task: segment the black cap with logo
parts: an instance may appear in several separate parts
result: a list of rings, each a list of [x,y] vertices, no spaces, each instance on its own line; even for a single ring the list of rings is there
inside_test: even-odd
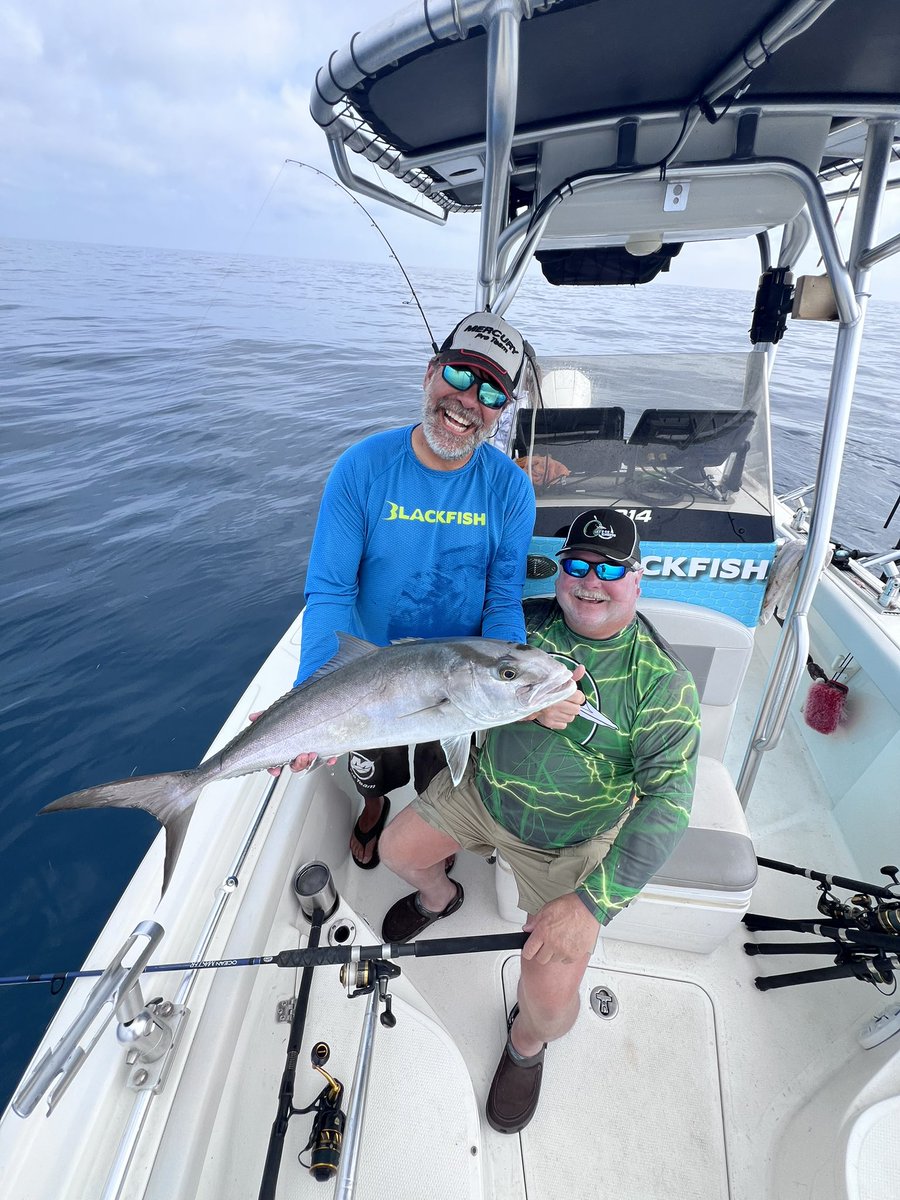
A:
[[[572,557],[575,553],[592,552],[613,563],[640,567],[640,542],[636,526],[630,518],[614,509],[606,508],[595,508],[580,514],[572,523],[567,534],[565,544],[557,553],[557,557]]]

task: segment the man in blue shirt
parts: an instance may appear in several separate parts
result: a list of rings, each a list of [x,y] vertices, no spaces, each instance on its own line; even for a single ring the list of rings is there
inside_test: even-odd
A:
[[[422,423],[368,437],[345,452],[337,461],[324,490],[306,578],[301,655],[297,684],[307,679],[337,651],[336,631],[345,631],[381,646],[402,638],[481,635],[524,643],[525,631],[521,599],[535,510],[533,487],[524,472],[488,443],[502,410],[521,383],[527,355],[521,334],[502,319],[483,311],[462,319],[425,370]],[[378,865],[377,841],[389,813],[388,792],[409,782],[407,747],[385,750],[360,750],[350,756],[350,770],[365,804],[350,843],[353,860],[365,870]],[[415,789],[421,793],[445,763],[438,743],[415,749]],[[314,756],[303,754],[290,765],[295,771],[309,766]]]

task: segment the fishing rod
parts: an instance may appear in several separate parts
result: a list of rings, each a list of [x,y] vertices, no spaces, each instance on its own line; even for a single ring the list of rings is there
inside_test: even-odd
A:
[[[146,965],[143,969],[144,974],[271,965],[291,969],[313,966],[324,966],[412,956],[425,957],[522,949],[530,934],[519,932],[424,940],[407,943],[375,944],[363,946],[327,946],[285,950],[273,955]],[[83,970],[0,976],[0,986],[51,983],[51,994],[57,994],[70,980],[101,977],[105,970],[89,969]]]
[[[755,986],[762,991],[841,978],[853,977],[876,986],[896,984],[895,976],[900,968],[900,900],[895,889],[900,883],[897,865],[886,865],[880,872],[892,881],[893,888],[758,856],[758,865],[778,872],[806,877],[818,884],[817,910],[825,919],[791,919],[747,912],[742,921],[750,932],[791,932],[816,935],[824,940],[816,943],[744,942],[744,952],[752,956],[763,955],[808,954],[833,956],[835,966],[754,978]],[[851,897],[842,900],[835,892],[836,888],[854,892]]]
[[[300,160],[289,158],[285,162],[310,170],[338,187],[367,217],[384,242],[391,256],[397,264],[412,295],[426,328],[434,354],[438,353],[439,349],[414,287],[399,257],[385,234],[372,215],[352,192],[342,183],[327,173],[312,165]]]
[[[314,967],[310,964],[304,968],[290,1026],[285,1065],[279,1090],[276,1115],[271,1129],[258,1200],[274,1200],[276,1193],[285,1140],[290,1120],[294,1115],[301,1115],[308,1110],[297,1109],[294,1104],[294,1094],[297,1063],[304,1030]],[[308,946],[312,949],[318,949],[324,916],[323,910],[319,909],[313,914]],[[335,1099],[339,1106],[343,1089],[338,1087],[335,1080]],[[340,1146],[340,1129],[336,1145]]]

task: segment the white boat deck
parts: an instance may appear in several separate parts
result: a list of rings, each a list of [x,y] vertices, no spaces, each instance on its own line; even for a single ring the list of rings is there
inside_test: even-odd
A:
[[[825,967],[832,959],[820,956],[748,957],[741,948],[750,935],[740,925],[708,956],[602,937],[583,986],[584,1004],[574,1030],[547,1051],[543,1100],[533,1123],[519,1137],[496,1134],[483,1119],[484,1100],[503,1044],[506,1014],[514,1000],[519,956],[505,953],[399,960],[403,975],[392,986],[397,1027],[378,1027],[355,1197],[415,1200],[486,1196],[507,1200],[661,1200],[673,1196],[713,1200],[808,1200],[812,1196],[900,1200],[900,1177],[892,1165],[900,1136],[900,1055],[894,1038],[873,1050],[861,1050],[856,1033],[889,1002],[872,987],[847,979],[762,993],[753,985],[755,975]],[[200,972],[189,1001],[192,1013],[174,1069],[162,1093],[150,1102],[122,1195],[166,1200],[243,1200],[258,1193],[290,1027],[276,1020],[276,1006],[296,993],[298,973],[265,968]],[[341,763],[281,786],[241,876],[242,903],[227,918],[206,956],[223,959],[303,945],[308,931],[290,887],[297,866],[316,857],[331,863],[342,904],[324,928],[352,919],[358,944],[379,943],[382,914],[408,888],[384,867],[364,873],[350,864],[346,846],[357,806]],[[0,1133],[31,1149],[6,1184],[15,1200],[100,1196],[136,1096],[124,1088],[123,1054],[109,1028],[49,1121],[36,1111],[25,1124],[7,1112]],[[748,814],[758,854],[876,882],[879,864],[855,862],[837,829],[803,736],[789,723],[781,745],[763,760]],[[168,931],[156,961],[188,958],[217,880],[222,879],[263,781],[252,777],[210,788],[179,866],[184,883],[177,899],[168,893],[156,915]],[[309,1068],[309,1047],[324,1039],[333,1049],[327,1068],[350,1088],[366,999],[347,1000],[335,967],[317,969],[297,1071],[295,1104],[310,1104],[324,1081]],[[514,930],[498,913],[493,864],[461,853],[455,872],[467,891],[461,911],[429,932],[449,936]],[[159,887],[159,842],[91,956],[106,962],[139,916],[151,916]],[[808,880],[762,869],[751,907],[757,913],[814,918],[817,887]],[[289,1128],[277,1198],[331,1195],[296,1162],[311,1130],[311,1117],[295,1117]],[[297,657],[288,634],[234,712],[233,723],[277,693]],[[728,764],[735,776],[754,714],[752,701],[738,711]],[[600,984],[614,990],[621,1007],[613,1021],[595,1016],[587,997]],[[53,1150],[61,1141],[91,1152],[73,1154],[61,1179]],[[757,653],[743,695],[757,695],[764,667]],[[62,1006],[67,1022],[88,992],[85,980]],[[153,994],[174,995],[178,977],[154,976]]]

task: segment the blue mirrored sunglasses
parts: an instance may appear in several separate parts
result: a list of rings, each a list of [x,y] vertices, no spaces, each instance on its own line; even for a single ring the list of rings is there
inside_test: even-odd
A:
[[[630,568],[626,565],[606,562],[589,563],[584,560],[573,558],[561,560],[561,565],[566,574],[579,579],[585,578],[592,569],[601,581],[616,581],[622,579]]]
[[[442,370],[442,379],[456,389],[462,391],[468,390],[473,384],[478,383],[477,397],[480,403],[487,407],[498,410],[504,406],[508,399],[507,395],[493,384],[479,377],[471,370],[450,365],[445,365]]]

